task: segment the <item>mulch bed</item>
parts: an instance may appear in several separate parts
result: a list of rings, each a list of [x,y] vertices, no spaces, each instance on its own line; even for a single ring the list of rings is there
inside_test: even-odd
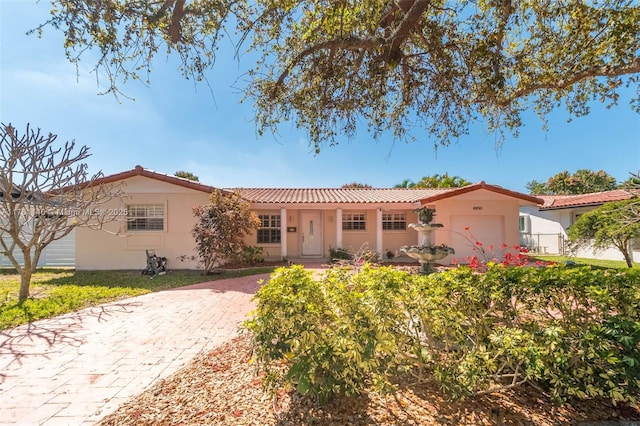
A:
[[[640,420],[640,406],[612,405],[606,401],[594,400],[571,405],[556,406],[545,396],[530,388],[456,401],[450,401],[439,391],[436,383],[402,387],[393,395],[381,395],[372,391],[353,397],[337,398],[325,406],[320,406],[310,399],[291,392],[282,391],[275,400],[266,395],[251,363],[250,342],[246,334],[224,344],[207,354],[198,355],[190,364],[120,407],[118,411],[102,420],[101,425],[252,425],[277,426],[300,425],[461,425],[560,425],[594,421],[617,420]]]

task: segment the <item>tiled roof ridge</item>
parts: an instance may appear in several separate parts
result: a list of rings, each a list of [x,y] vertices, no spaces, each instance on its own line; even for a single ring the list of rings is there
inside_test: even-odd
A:
[[[226,187],[222,189],[229,190],[405,190],[409,191],[428,190],[435,190],[448,191],[452,190],[457,189],[456,187],[446,188],[407,188],[385,187],[359,188],[328,187],[252,187]]]
[[[102,184],[107,183],[111,183],[136,176],[144,176],[153,178],[162,181],[184,187],[205,192],[212,192],[215,190],[220,189],[210,185],[162,172],[159,172],[137,165],[132,169],[121,172],[103,176],[95,181],[90,183],[90,185]]]
[[[540,195],[539,197],[544,200],[544,204],[541,207],[541,209],[550,209],[571,207],[588,206],[598,205],[613,201],[619,201],[632,198],[636,196],[633,192],[622,188],[618,189],[581,194],[560,194]]]
[[[564,198],[568,198],[588,196],[603,194],[623,192],[630,194],[632,193],[628,190],[623,188],[618,188],[616,189],[603,191],[599,191],[580,194],[542,194],[536,196],[543,197]]]

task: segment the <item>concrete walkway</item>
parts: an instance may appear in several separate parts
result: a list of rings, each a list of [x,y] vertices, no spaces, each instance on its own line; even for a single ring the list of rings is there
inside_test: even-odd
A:
[[[84,310],[0,332],[0,424],[71,425],[94,424],[158,380],[170,375],[190,361],[198,352],[208,350],[237,335],[238,326],[254,306],[251,299],[258,288],[257,280],[268,278],[268,274],[215,281],[145,295]]]

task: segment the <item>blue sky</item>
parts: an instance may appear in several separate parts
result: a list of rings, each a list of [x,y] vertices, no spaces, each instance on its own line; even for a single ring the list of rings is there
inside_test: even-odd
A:
[[[239,64],[223,53],[231,51],[228,46],[219,54],[216,67],[208,73],[214,89],[181,78],[174,61],[158,56],[149,87],[134,82],[123,87],[125,93],[136,100],[116,99],[111,95],[101,95],[88,59],[80,63],[80,75],[65,58],[60,33],[48,28],[41,39],[24,34],[47,18],[49,2],[0,0],[0,121],[23,129],[28,122],[45,132],[57,134],[60,142],[71,140],[90,147],[92,155],[88,160],[91,171],[109,174],[131,169],[138,164],[150,169],[170,174],[185,169],[197,175],[203,183],[221,187],[334,187],[354,181],[378,187],[391,187],[407,178],[416,181],[423,176],[448,172],[474,182],[482,180],[524,193],[526,183],[534,179],[542,181],[563,170],[603,169],[620,181],[626,180],[631,172],[640,170],[640,117],[628,106],[629,92],[624,95],[619,105],[611,110],[594,103],[591,115],[567,122],[568,114],[561,109],[551,115],[548,132],[543,131],[541,121],[533,114],[528,115],[518,138],[508,137],[499,151],[495,149],[495,138],[480,123],[471,134],[452,145],[434,150],[434,140],[425,135],[422,143],[395,143],[391,135],[375,142],[365,130],[354,140],[343,139],[338,146],[326,147],[316,156],[302,132],[288,123],[281,126],[279,135],[258,137],[252,119],[252,104],[239,104],[240,96],[232,87],[243,65],[248,68],[249,62]]]

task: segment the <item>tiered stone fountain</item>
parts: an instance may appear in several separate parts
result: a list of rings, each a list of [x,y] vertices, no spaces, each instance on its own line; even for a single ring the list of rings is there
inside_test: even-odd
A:
[[[417,210],[418,216],[418,223],[409,224],[409,227],[414,228],[422,237],[419,245],[404,246],[399,249],[410,257],[416,259],[421,264],[420,271],[421,274],[428,274],[434,272],[433,263],[444,258],[450,254],[455,254],[454,249],[445,245],[434,246],[431,242],[430,233],[436,229],[444,226],[441,224],[431,223],[435,210],[424,207]]]

